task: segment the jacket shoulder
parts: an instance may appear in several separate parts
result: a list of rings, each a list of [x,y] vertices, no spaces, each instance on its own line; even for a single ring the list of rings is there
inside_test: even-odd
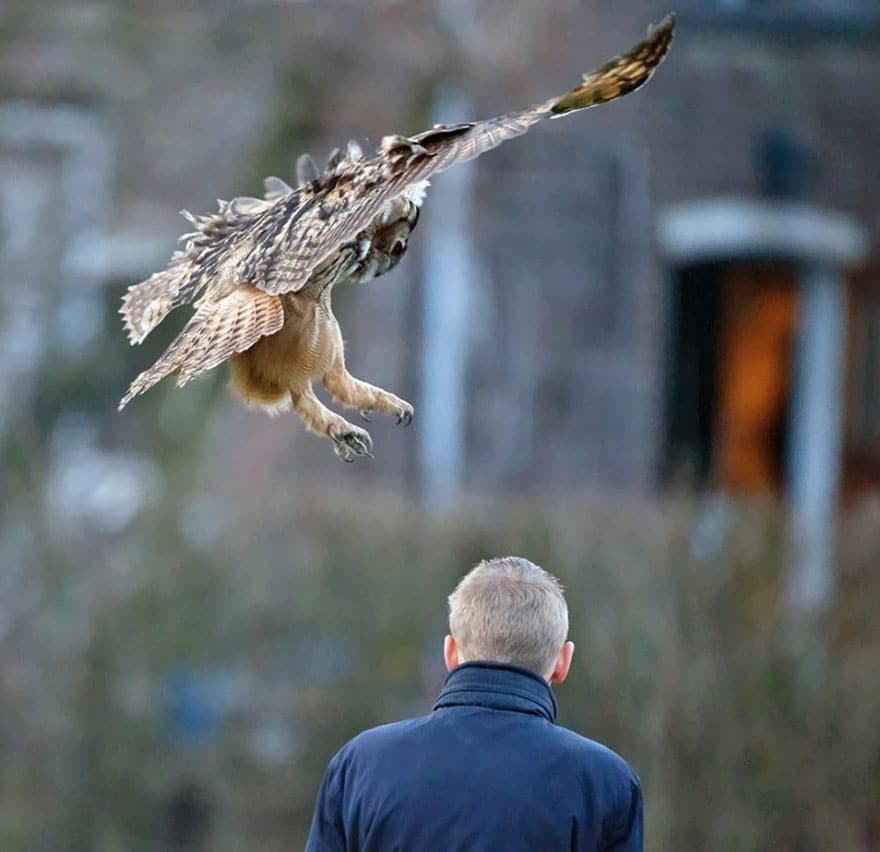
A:
[[[622,781],[627,780],[639,787],[639,779],[628,763],[618,753],[596,741],[592,740],[566,728],[553,725],[553,738],[560,748],[570,753],[574,758],[579,760],[582,768],[591,770],[618,777]]]
[[[413,736],[417,736],[429,722],[431,717],[427,715],[386,724],[365,730],[347,742],[337,754],[337,758],[341,760],[348,760],[358,757],[370,757],[387,749],[403,745]]]

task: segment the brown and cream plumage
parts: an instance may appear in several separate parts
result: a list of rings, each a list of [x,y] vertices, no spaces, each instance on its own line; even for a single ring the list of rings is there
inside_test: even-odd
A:
[[[395,415],[402,424],[412,420],[413,406],[396,396],[352,377],[345,368],[341,333],[331,308],[332,288],[341,281],[364,282],[393,268],[405,253],[431,175],[458,163],[467,161],[530,129],[537,122],[601,104],[633,91],[645,83],[666,54],[674,34],[671,14],[629,51],[588,74],[575,90],[534,107],[483,121],[435,127],[414,137],[385,136],[375,157],[365,158],[356,142],[333,154],[321,173],[307,155],[299,159],[295,190],[277,178],[267,178],[265,199],[240,198],[220,203],[217,213],[197,217],[184,213],[196,229],[183,237],[185,248],[174,255],[167,269],[128,289],[121,310],[131,343],[139,343],[177,306],[195,302],[195,314],[154,365],[134,379],[119,408],[169,374],[175,376],[178,386],[229,359],[232,387],[245,402],[274,410],[290,403],[309,429],[332,439],[337,455],[347,461],[372,452],[370,434],[325,407],[314,394],[311,383],[319,378],[337,401],[348,407]]]

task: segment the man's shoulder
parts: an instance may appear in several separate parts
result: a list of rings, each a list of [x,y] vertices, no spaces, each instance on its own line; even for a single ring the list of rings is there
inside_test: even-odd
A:
[[[338,753],[337,758],[343,760],[353,758],[357,756],[370,757],[378,753],[408,742],[414,737],[418,737],[430,722],[431,714],[406,719],[367,729],[357,735],[346,743]]]
[[[546,721],[533,735],[533,745],[543,751],[551,749],[564,752],[567,760],[583,769],[588,769],[601,774],[615,775],[638,784],[637,776],[627,762],[612,749],[562,726]],[[346,743],[337,755],[337,759],[344,762],[360,759],[372,760],[398,748],[417,748],[420,741],[430,734],[434,713],[386,724],[365,730]]]
[[[622,776],[638,784],[638,779],[631,767],[622,757],[610,748],[560,725],[549,726],[548,737],[554,741],[557,748],[565,752],[574,761],[578,762],[582,767]]]

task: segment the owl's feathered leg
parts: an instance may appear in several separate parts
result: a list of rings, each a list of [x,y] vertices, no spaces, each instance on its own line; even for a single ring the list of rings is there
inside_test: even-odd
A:
[[[293,408],[309,430],[319,435],[330,437],[334,445],[334,452],[342,461],[350,462],[361,456],[372,456],[373,443],[371,437],[367,431],[348,422],[344,418],[327,408],[317,397],[310,384],[304,388],[290,391]]]
[[[409,425],[413,418],[414,409],[411,404],[389,392],[353,377],[347,370],[344,364],[338,362],[323,378],[323,384],[332,395],[336,401],[345,406],[358,409],[366,419],[365,412],[373,411],[396,416],[398,424]]]

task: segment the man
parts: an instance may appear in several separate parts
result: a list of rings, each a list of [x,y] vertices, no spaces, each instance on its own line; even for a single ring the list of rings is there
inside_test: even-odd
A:
[[[450,635],[445,637],[444,656],[449,675],[430,715],[368,730],[345,745],[328,766],[315,811],[306,851],[377,852],[503,852],[573,850],[636,852],[642,851],[642,802],[638,778],[621,758],[603,746],[555,725],[556,705],[549,683],[561,683],[569,673],[574,647],[568,636],[568,608],[558,580],[526,559],[509,557],[482,561],[461,581],[449,599]]]

